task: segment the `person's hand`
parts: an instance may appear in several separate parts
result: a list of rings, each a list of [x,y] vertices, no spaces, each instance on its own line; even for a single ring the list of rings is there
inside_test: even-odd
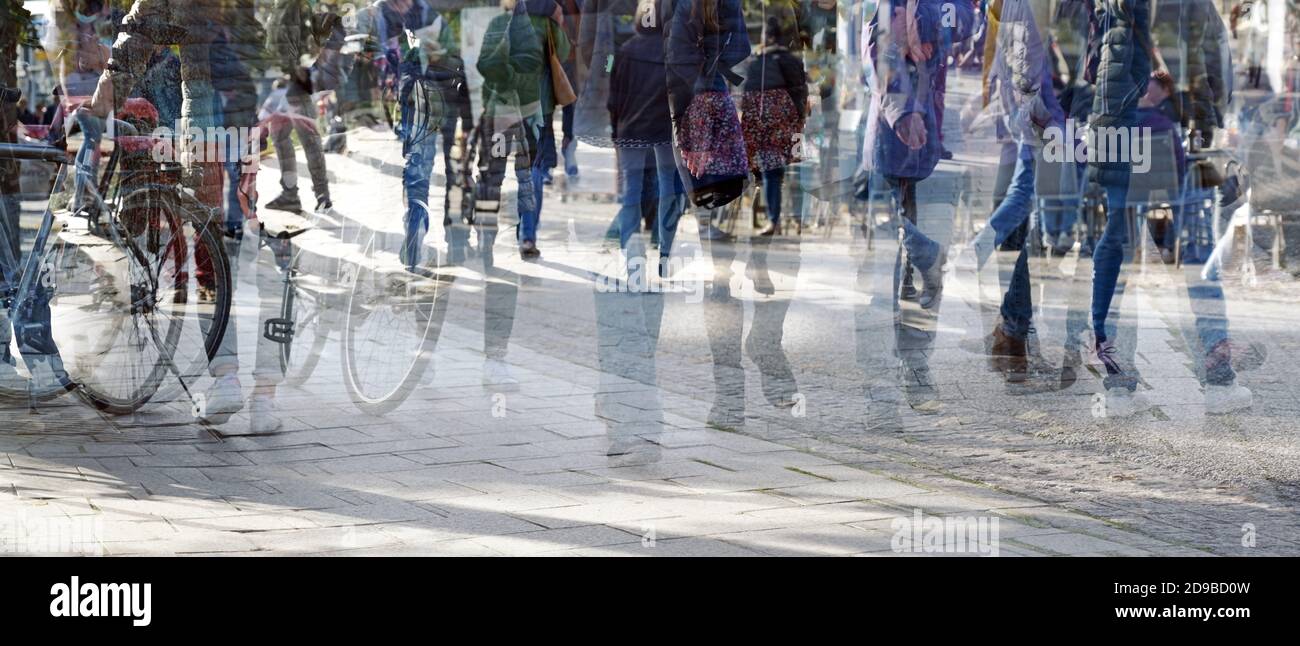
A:
[[[927,141],[927,134],[923,116],[919,113],[914,112],[904,116],[895,123],[895,131],[900,140],[912,150],[917,150],[923,147]]]
[[[905,46],[905,53],[913,62],[921,63],[930,59],[934,50],[932,43],[922,43],[916,17],[918,6],[917,0],[908,0],[906,10],[905,29],[906,33]]]

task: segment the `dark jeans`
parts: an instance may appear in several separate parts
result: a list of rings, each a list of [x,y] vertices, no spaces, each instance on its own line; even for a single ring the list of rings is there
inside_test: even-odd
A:
[[[527,118],[497,132],[494,126],[492,117],[483,119],[481,147],[478,161],[481,185],[491,193],[499,196],[505,175],[507,158],[513,152],[516,178],[519,186],[517,198],[519,222],[517,237],[519,241],[536,241],[543,198],[542,178],[546,172],[539,153],[539,135],[541,128],[535,119]],[[545,123],[547,114],[540,120]]]
[[[540,152],[542,167],[548,170],[553,169],[558,165],[559,157],[556,146],[553,119],[546,119],[543,125],[540,141]],[[563,139],[560,147],[567,152],[574,139],[574,125],[575,103],[561,109]],[[575,78],[571,72],[569,78]]]
[[[772,168],[762,172],[761,176],[768,219],[773,225],[777,225],[780,220],[785,167]]]
[[[924,271],[929,269],[938,259],[938,255],[941,249],[939,244],[921,232],[916,225],[917,217],[917,193],[916,188],[919,180],[886,176],[886,180],[893,193],[898,226],[903,230],[903,245],[907,252],[910,264]]]

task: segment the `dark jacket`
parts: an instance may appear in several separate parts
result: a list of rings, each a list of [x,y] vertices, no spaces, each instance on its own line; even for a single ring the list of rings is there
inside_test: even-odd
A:
[[[290,94],[304,93],[309,94],[320,89],[333,89],[337,84],[339,74],[336,69],[337,53],[342,47],[346,36],[341,17],[332,13],[314,13],[307,0],[276,0],[267,19],[267,48],[278,64],[282,72],[289,75],[294,82],[290,87]],[[302,65],[304,57],[321,59],[319,72],[329,77],[318,79],[317,84],[325,87],[313,87],[312,71]]]
[[[1150,0],[1098,0],[1095,8],[1097,19],[1097,37],[1091,45],[1096,53],[1092,75],[1095,91],[1092,115],[1092,126],[1131,126],[1138,101],[1145,91],[1153,67],[1149,52],[1152,45],[1150,30]]]
[[[1138,100],[1145,92],[1152,69],[1149,0],[1098,0],[1096,5],[1097,35],[1090,47],[1096,54],[1090,58],[1095,61],[1091,76],[1094,80],[1095,92],[1089,127],[1130,127],[1135,125]],[[1113,160],[1092,162],[1089,171],[1092,178],[1104,186],[1128,182],[1130,170],[1128,162]]]
[[[1152,38],[1175,83],[1174,108],[1181,123],[1195,128],[1222,127],[1232,88],[1231,61],[1226,28],[1211,0],[1162,0],[1157,3],[1152,23]]]
[[[648,146],[672,143],[672,132],[664,60],[664,35],[660,32],[639,33],[623,45],[617,52],[610,82],[610,95],[608,101],[613,142],[619,146]]]
[[[516,6],[514,10],[497,16],[490,21],[483,38],[477,69],[484,78],[483,91],[485,108],[493,115],[498,108],[508,106],[520,110],[524,118],[552,114],[554,107],[554,95],[549,74],[548,41],[554,43],[556,56],[562,60],[569,55],[569,42],[560,24],[549,16],[559,12],[554,0],[529,0]]]
[[[742,89],[746,92],[758,92],[766,90],[783,89],[789,93],[791,100],[797,111],[802,114],[806,111],[808,94],[807,77],[802,61],[785,47],[768,47],[760,51],[747,66]]]
[[[730,70],[750,56],[750,46],[740,0],[700,0],[718,2],[718,31],[707,30],[695,12],[694,5],[697,0],[661,0],[660,15],[671,16],[666,22],[666,57],[670,102],[675,119],[680,119],[696,93],[707,90],[727,91],[727,83],[738,84],[744,79]]]

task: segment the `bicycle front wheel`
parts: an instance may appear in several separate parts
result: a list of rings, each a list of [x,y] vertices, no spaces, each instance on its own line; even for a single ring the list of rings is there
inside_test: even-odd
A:
[[[402,268],[396,254],[378,252],[373,239],[363,260],[354,267],[343,338],[344,377],[347,389],[355,405],[366,414],[382,415],[395,409],[409,397],[430,362],[447,305],[450,281],[431,268],[420,268],[419,273],[412,273]]]
[[[81,312],[94,311],[101,325],[75,327],[97,335],[92,352],[77,352],[77,365],[69,370],[81,386],[78,396],[97,408],[116,415],[135,412],[151,400],[169,401],[182,386],[179,381],[164,394],[159,388],[170,375],[189,383],[204,374],[221,343],[231,306],[230,266],[221,240],[203,219],[183,216],[172,193],[166,189],[142,189],[125,196],[115,218],[93,237],[100,239],[96,272],[102,290],[92,310],[83,302]]]

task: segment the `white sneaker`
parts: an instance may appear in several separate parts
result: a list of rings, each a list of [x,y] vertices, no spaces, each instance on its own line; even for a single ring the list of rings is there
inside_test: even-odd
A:
[[[1208,414],[1221,415],[1248,408],[1253,405],[1253,393],[1247,388],[1237,384],[1229,385],[1207,385],[1205,389],[1205,399]]]
[[[488,359],[484,365],[484,370],[482,380],[483,385],[500,389],[512,389],[518,387],[519,381],[515,378],[509,365],[502,361],[493,359]]]
[[[1145,394],[1122,387],[1116,387],[1107,390],[1106,399],[1106,416],[1114,418],[1131,416],[1151,409],[1153,405]]]
[[[218,378],[206,394],[203,412],[201,419],[206,422],[213,423],[223,423],[231,415],[241,410],[244,406],[241,385],[237,376],[230,374]]]
[[[278,409],[273,398],[269,396],[255,396],[252,400],[250,408],[250,430],[255,434],[268,434],[276,432],[282,427],[283,423],[278,413]]]

